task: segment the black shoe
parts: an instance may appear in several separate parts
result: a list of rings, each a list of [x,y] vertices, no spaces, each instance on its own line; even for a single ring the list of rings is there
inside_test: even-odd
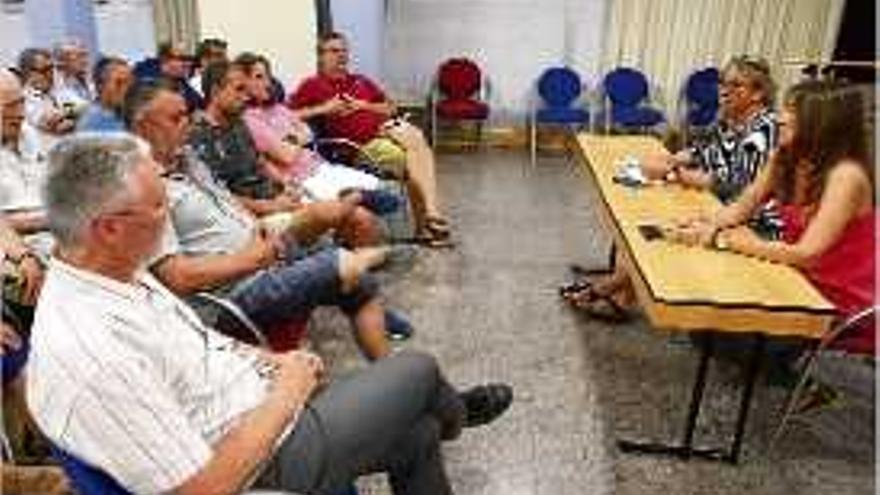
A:
[[[474,387],[459,394],[466,407],[465,427],[474,427],[484,425],[493,421],[503,414],[510,406],[513,400],[513,390],[508,384],[488,384]]]

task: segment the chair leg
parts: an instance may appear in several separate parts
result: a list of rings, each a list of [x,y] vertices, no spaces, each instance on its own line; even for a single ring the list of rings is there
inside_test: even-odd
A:
[[[802,374],[795,387],[790,393],[786,403],[782,418],[772,436],[768,447],[768,451],[772,451],[781,437],[785,428],[793,416],[794,411],[800,400],[801,396],[808,384],[813,372],[817,366],[819,353],[818,349],[811,352],[804,364]]]
[[[536,167],[537,143],[537,134],[536,123],[534,119],[530,123],[530,149],[531,165],[534,170]]]

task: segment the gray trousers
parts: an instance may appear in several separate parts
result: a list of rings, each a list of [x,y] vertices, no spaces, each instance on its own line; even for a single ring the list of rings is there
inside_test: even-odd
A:
[[[330,494],[341,491],[360,475],[383,471],[388,472],[394,495],[448,495],[452,493],[445,471],[440,450],[441,432],[461,428],[464,407],[456,392],[441,375],[434,357],[419,353],[405,352],[380,360],[346,378],[334,382],[313,399],[301,414],[294,429],[281,445],[262,479],[274,478],[274,487],[306,494]]]

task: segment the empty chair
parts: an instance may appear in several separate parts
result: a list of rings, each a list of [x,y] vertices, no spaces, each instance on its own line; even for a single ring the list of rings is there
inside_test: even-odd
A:
[[[665,120],[662,112],[652,107],[643,105],[649,95],[647,78],[641,72],[635,69],[624,67],[620,67],[611,71],[605,76],[602,86],[606,101],[610,108],[606,108],[603,116],[606,123],[606,131],[609,126],[627,129],[643,129],[655,126]]]
[[[683,95],[685,99],[686,109],[686,125],[703,127],[712,124],[716,119],[719,107],[719,96],[720,74],[717,68],[709,67],[692,73],[687,79]]]
[[[482,124],[489,116],[489,106],[485,101],[488,97],[488,84],[481,70],[477,64],[466,58],[452,58],[441,64],[438,70],[431,94],[431,132],[432,144],[436,145],[437,139],[437,131],[439,120],[458,121],[471,121],[477,124],[477,141],[481,141]]]
[[[537,126],[541,124],[572,125],[582,126],[589,123],[590,115],[588,109],[575,104],[582,93],[583,86],[579,75],[573,70],[567,67],[553,67],[544,71],[538,80],[536,91],[543,102],[543,106],[539,108],[533,103],[530,113],[530,140],[531,160],[533,167],[536,163],[537,143]]]

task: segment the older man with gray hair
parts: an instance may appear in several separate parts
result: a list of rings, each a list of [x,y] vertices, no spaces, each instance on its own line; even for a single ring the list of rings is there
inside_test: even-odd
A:
[[[27,387],[29,405],[38,425],[56,445],[108,473],[133,493],[239,493],[258,476],[277,478],[281,488],[306,493],[330,493],[350,483],[357,475],[388,470],[394,494],[452,494],[440,454],[439,439],[456,437],[467,423],[474,424],[469,408],[442,377],[433,358],[417,353],[399,353],[318,391],[324,368],[320,357],[303,351],[276,354],[236,342],[203,325],[194,313],[143,268],[159,247],[167,213],[167,202],[157,166],[145,142],[125,134],[86,134],[66,139],[53,149],[46,195],[52,232],[58,237],[57,257],[51,262],[35,317]]]
[[[46,172],[41,150],[40,139],[35,129],[25,121],[25,97],[21,84],[16,76],[6,69],[0,69],[0,209],[13,228],[21,233],[29,233],[39,230],[45,226],[45,217],[42,211],[42,201],[40,195],[40,188]]]

